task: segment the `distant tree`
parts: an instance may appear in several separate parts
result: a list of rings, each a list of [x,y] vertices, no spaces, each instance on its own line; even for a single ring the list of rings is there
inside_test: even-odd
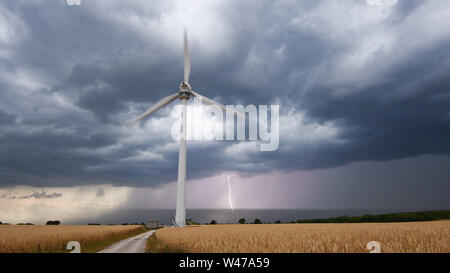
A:
[[[61,222],[57,220],[52,220],[54,221],[49,220],[51,221],[47,221],[46,224],[47,225],[59,225]]]
[[[188,218],[190,219],[186,219],[186,225],[198,225],[200,224],[194,221],[191,220],[193,219]],[[206,222],[205,224],[207,224]]]
[[[99,223],[88,223],[88,225],[102,225]]]
[[[262,223],[260,219],[256,218],[254,221],[254,224],[261,224]]]
[[[210,224],[212,225],[216,225],[217,224],[216,220],[211,220]]]
[[[279,224],[282,222],[279,220],[278,220],[274,223]]]
[[[122,225],[130,225],[127,223],[122,223]]]
[[[430,211],[414,212],[398,213],[375,215],[367,215],[351,217],[345,216],[336,217],[332,218],[318,219],[305,219],[297,220],[297,223],[356,223],[379,222],[405,222],[422,221],[439,220],[450,219],[450,210],[442,210],[440,211]]]
[[[0,226],[2,224],[1,220],[0,222]]]
[[[32,223],[26,223],[26,225],[35,225]]]
[[[242,219],[239,219],[238,223],[239,221],[239,224],[245,224],[246,223],[246,219],[244,218],[240,218]]]

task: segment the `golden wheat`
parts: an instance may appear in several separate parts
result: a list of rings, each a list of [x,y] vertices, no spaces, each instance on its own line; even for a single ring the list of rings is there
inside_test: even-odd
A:
[[[367,253],[367,242],[376,241],[381,244],[381,252],[450,252],[450,221],[434,221],[432,222],[398,223],[362,223],[340,224],[275,224],[253,225],[225,225],[191,226],[183,229],[175,228],[167,228],[158,230],[155,234],[159,247],[162,251],[170,249],[186,252],[243,253],[261,252],[265,253],[276,252],[314,253],[318,252],[349,253]]]
[[[42,226],[8,225],[0,225],[0,252],[5,253],[49,252],[60,252],[64,250],[69,241],[78,241],[81,246],[81,251],[86,246],[98,243],[99,244],[124,237],[130,233],[137,232],[144,228],[141,226],[90,226]]]

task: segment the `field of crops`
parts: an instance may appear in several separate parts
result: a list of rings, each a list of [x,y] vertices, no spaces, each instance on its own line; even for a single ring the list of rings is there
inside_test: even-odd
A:
[[[69,241],[77,241],[80,243],[82,252],[91,252],[100,250],[114,242],[144,231],[143,226],[134,226],[130,225],[118,226],[97,226],[93,225],[89,226],[37,226],[15,225],[0,225],[0,253],[5,253],[52,252],[64,252]]]
[[[218,253],[225,252],[239,253],[260,252],[297,252],[301,253],[322,252],[342,253],[347,252],[367,253],[367,242],[376,241],[380,243],[382,252],[450,252],[450,221],[433,221],[429,222],[393,223],[361,223],[339,224],[257,224],[190,226],[184,229],[174,228],[159,229],[150,241],[149,239],[148,252],[214,252]]]

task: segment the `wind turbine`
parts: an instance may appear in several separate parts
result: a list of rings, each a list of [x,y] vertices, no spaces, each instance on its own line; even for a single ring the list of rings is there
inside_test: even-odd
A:
[[[181,100],[181,118],[179,148],[178,174],[176,211],[175,220],[176,226],[185,228],[186,218],[185,190],[186,178],[186,125],[187,121],[186,117],[187,109],[187,102],[190,98],[192,96],[199,99],[204,104],[217,106],[223,111],[229,110],[223,105],[211,99],[205,97],[193,91],[191,86],[189,83],[190,70],[191,70],[189,50],[186,30],[184,33],[184,78],[179,87],[180,91],[164,98],[159,101],[138,117],[129,123],[130,127],[178,98]]]

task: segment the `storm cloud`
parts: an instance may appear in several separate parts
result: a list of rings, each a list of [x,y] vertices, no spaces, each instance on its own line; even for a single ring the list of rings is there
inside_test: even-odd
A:
[[[186,3],[182,1],[150,3],[143,1],[83,1],[81,6],[67,6],[64,1],[39,1],[27,2],[10,0],[0,3],[0,185],[69,186],[95,183],[134,186],[155,186],[176,180],[179,148],[169,132],[175,119],[169,115],[174,103],[142,124],[129,128],[122,125],[163,97],[176,92],[182,77],[182,31],[185,26],[189,32],[192,63],[191,84],[195,90],[224,104],[280,104],[280,148],[272,152],[261,152],[254,142],[207,142],[189,141],[188,146],[188,179],[200,179],[228,171],[248,177],[265,173],[325,169],[362,161],[384,161],[424,155],[449,155],[450,149],[450,3],[442,1],[244,1],[215,1]]]
[[[6,194],[2,193],[0,196],[1,199],[28,199],[32,198],[37,199],[50,199],[59,198],[63,196],[63,194],[61,193],[54,192],[50,194],[45,191],[40,191],[42,192],[33,192],[33,193],[28,195],[18,196],[12,195],[14,196],[9,196]]]
[[[40,192],[34,192],[33,194],[17,197],[19,199],[27,199],[31,198],[40,199],[50,199],[62,197],[62,195],[63,194],[54,192],[50,194],[48,194],[44,191]]]

